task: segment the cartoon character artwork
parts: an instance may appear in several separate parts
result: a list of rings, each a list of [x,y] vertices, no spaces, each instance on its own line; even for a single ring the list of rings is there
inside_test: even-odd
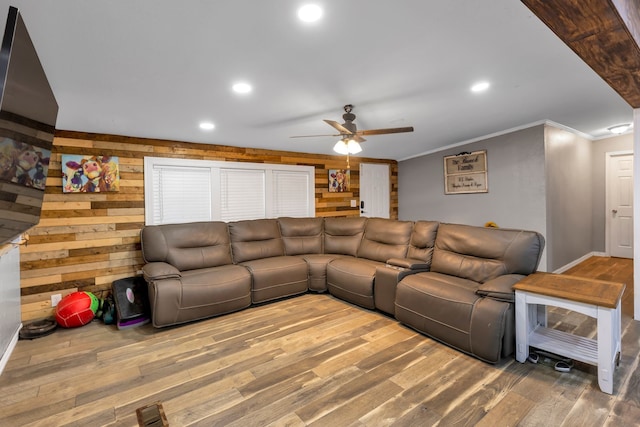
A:
[[[329,192],[349,192],[350,171],[349,170],[331,169],[329,171]]]
[[[118,191],[120,183],[118,157],[112,156],[92,156],[68,155],[62,154],[61,159],[63,192],[67,193],[84,192],[103,192]]]
[[[0,142],[0,179],[26,186],[44,190],[51,154],[50,150],[45,149],[4,137]]]

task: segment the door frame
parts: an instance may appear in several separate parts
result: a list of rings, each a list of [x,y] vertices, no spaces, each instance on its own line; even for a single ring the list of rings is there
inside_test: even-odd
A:
[[[611,217],[609,214],[612,208],[611,203],[611,185],[612,162],[614,157],[629,155],[634,156],[634,150],[623,150],[621,151],[605,152],[606,159],[605,170],[605,252],[607,256],[611,256]],[[634,175],[634,184],[636,178]],[[634,216],[634,225],[636,221]],[[634,199],[634,206],[636,202]]]

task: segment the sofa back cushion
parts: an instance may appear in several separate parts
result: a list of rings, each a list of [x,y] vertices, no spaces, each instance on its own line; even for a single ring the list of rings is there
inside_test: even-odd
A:
[[[488,228],[454,224],[440,224],[437,233],[434,250],[431,271],[460,277],[482,283],[493,278],[506,274],[531,274],[536,270],[544,247],[544,239],[539,233],[531,231]]]
[[[366,223],[365,227],[365,231],[357,252],[358,257],[364,258],[376,261],[385,262],[391,258],[406,258],[413,225],[412,221],[402,221],[380,218],[369,218]]]
[[[213,267],[232,263],[228,230],[225,222],[195,222],[193,223],[158,225],[144,227],[141,232],[141,244],[143,257],[145,262],[165,262],[172,265],[181,271]]]
[[[363,236],[366,220],[367,219],[363,217],[345,218],[325,218],[324,223],[324,253],[331,254],[339,254],[357,256],[357,251]]]
[[[281,234],[286,254],[289,255],[314,254],[322,254],[323,232],[323,218],[297,218],[283,217],[278,219]]]
[[[277,219],[255,219],[228,223],[233,259],[235,263],[239,263],[252,260],[285,255],[284,248]]]
[[[431,263],[439,222],[435,221],[416,221],[414,224],[411,236],[410,244],[407,255],[407,258],[423,260],[428,264]]]

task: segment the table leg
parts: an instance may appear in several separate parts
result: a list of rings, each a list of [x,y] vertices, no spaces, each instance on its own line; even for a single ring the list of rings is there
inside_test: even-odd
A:
[[[615,368],[616,358],[616,354],[620,346],[620,339],[619,332],[620,328],[618,310],[602,307],[598,307],[597,332],[597,340],[598,362],[597,368],[598,372],[598,383],[601,390],[606,393],[613,394],[613,373]]]
[[[529,341],[530,320],[529,307],[526,302],[526,293],[519,291],[515,291],[516,335],[516,360],[521,363],[525,362],[528,356],[529,348],[528,339]]]

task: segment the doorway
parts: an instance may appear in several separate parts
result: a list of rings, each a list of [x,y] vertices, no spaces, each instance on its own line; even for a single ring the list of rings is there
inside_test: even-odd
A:
[[[371,217],[390,218],[390,170],[388,164],[378,164],[360,163],[360,217]]]
[[[611,257],[633,258],[633,166],[634,156],[632,151],[607,153],[606,176],[606,240],[607,252]]]

